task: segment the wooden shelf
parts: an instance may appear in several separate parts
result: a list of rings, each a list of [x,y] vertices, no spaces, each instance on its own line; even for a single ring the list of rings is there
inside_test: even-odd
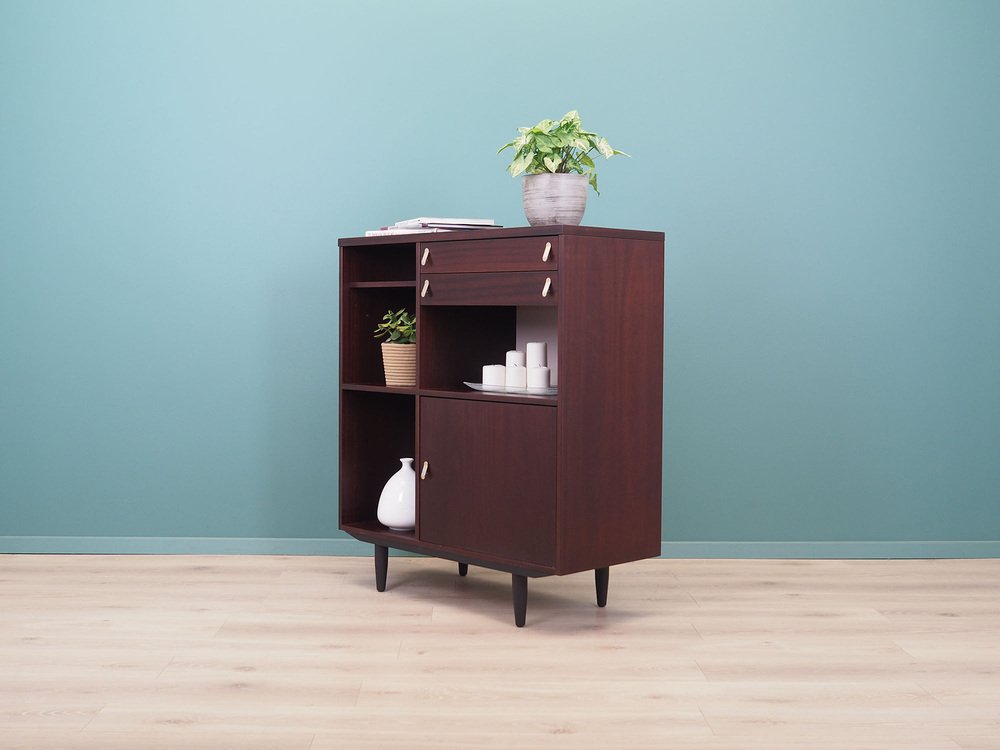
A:
[[[495,392],[482,392],[468,389],[465,385],[449,388],[410,388],[392,387],[376,384],[352,383],[343,383],[341,389],[349,391],[410,395],[420,395],[482,401],[492,401],[508,403],[523,403],[537,405],[557,406],[557,396],[528,394],[518,395]]]
[[[419,540],[414,531],[395,531],[387,528],[376,520],[342,523],[340,528],[361,541],[414,553],[422,554],[507,572],[513,572],[533,578],[549,576],[555,574],[555,570],[550,567],[531,564],[426,542]]]
[[[376,520],[370,520],[342,524],[342,529],[356,535],[363,535],[371,541],[378,539],[387,546],[392,546],[396,543],[409,541],[416,542],[415,530],[403,531],[397,531],[388,528]]]
[[[375,289],[398,288],[416,288],[416,280],[413,281],[362,281],[350,282],[346,284],[347,288],[354,289]]]
[[[520,403],[536,405],[556,406],[558,397],[554,395],[538,395],[530,394],[518,395],[496,392],[484,392],[472,390],[463,385],[452,388],[418,388],[417,393],[422,396],[431,396],[480,401],[490,401],[508,403]]]
[[[341,387],[345,390],[353,391],[410,395],[416,395],[418,389],[414,388],[390,387],[383,385],[373,384],[345,383]]]

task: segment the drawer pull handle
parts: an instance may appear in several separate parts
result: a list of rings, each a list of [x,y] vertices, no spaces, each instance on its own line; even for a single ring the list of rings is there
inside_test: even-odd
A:
[[[430,251],[429,247],[425,247],[422,255],[421,262],[421,266],[426,266],[428,259],[429,259]]]
[[[424,282],[421,292],[421,297],[426,297],[429,290],[430,281],[427,278]]]
[[[541,293],[543,297],[548,297],[551,285],[551,278],[547,277]]]
[[[542,261],[547,262],[549,258],[551,250],[551,242],[546,242],[543,254],[542,255]]]
[[[429,467],[428,461],[423,461],[422,468],[420,473],[420,477],[422,480],[426,478]]]

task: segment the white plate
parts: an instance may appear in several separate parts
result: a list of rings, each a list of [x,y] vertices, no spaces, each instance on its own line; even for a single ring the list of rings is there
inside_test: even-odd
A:
[[[481,383],[475,383],[463,381],[463,384],[477,391],[488,392],[503,393],[507,395],[534,396],[544,396],[557,395],[557,387],[533,388],[509,388],[505,386],[488,386]]]

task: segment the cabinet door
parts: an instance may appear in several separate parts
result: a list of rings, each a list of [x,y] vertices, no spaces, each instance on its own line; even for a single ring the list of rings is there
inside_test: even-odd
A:
[[[420,466],[428,462],[426,478],[419,480],[420,538],[426,542],[547,566],[555,564],[556,407],[427,397],[420,400]]]

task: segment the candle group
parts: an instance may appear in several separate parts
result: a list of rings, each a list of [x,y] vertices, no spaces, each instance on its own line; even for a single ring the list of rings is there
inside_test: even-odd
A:
[[[547,352],[545,342],[527,342],[526,351],[512,350],[506,353],[505,365],[496,364],[483,366],[482,384],[486,387],[497,389],[521,390],[546,389],[550,387],[550,371],[547,365]]]

